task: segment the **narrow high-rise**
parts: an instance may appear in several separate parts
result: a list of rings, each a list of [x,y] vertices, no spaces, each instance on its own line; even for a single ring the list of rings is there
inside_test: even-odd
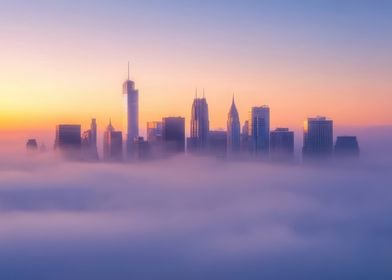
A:
[[[109,161],[122,161],[123,151],[122,145],[123,146],[122,132],[120,131],[115,131],[115,130],[110,121],[108,126],[104,133],[103,142],[103,156],[104,160]]]
[[[127,155],[131,154],[131,149],[134,138],[135,140],[139,136],[139,132],[138,121],[139,117],[138,106],[138,97],[139,93],[135,86],[134,81],[130,80],[129,75],[129,62],[128,65],[128,76],[127,80],[123,84],[124,111],[123,128],[127,151]]]
[[[227,129],[227,152],[228,156],[230,156],[239,152],[240,150],[240,142],[241,138],[240,131],[240,121],[238,112],[235,103],[234,98],[233,96],[232,102],[229,113],[228,112]]]
[[[270,124],[270,108],[266,105],[259,107],[254,107],[251,109],[249,126],[250,125],[251,144],[253,153],[257,154],[261,154],[268,155],[269,151]]]
[[[326,157],[332,155],[333,151],[333,121],[326,118],[327,117],[316,117],[307,119],[304,124],[304,129],[303,148],[302,150],[304,159],[308,158],[321,157]]]
[[[188,141],[190,151],[191,150],[198,151],[206,149],[208,145],[209,125],[209,120],[208,105],[204,96],[200,98],[195,97],[192,106],[190,128],[190,137]]]
[[[88,160],[98,160],[97,139],[97,127],[96,120],[94,117],[91,121],[90,128],[89,130],[83,132],[81,141],[82,147],[82,153],[83,159]]]

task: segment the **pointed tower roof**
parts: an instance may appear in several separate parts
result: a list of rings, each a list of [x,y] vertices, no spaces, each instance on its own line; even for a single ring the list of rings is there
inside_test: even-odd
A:
[[[107,127],[107,131],[109,131],[113,132],[115,130],[113,126],[112,127],[111,118],[109,121],[109,125]]]
[[[230,110],[230,114],[233,115],[233,114],[238,115],[238,112],[236,107],[234,97],[234,93],[233,95],[232,102]]]
[[[233,95],[232,102],[228,116],[230,121],[230,119],[233,120],[239,120],[239,115],[236,107],[234,97],[234,93]]]

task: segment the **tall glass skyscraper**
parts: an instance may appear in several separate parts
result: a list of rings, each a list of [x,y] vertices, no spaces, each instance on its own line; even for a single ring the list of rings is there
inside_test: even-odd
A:
[[[177,153],[181,153],[185,152],[185,118],[181,117],[166,117],[162,119],[162,137],[165,148],[165,152],[168,154]]]
[[[250,123],[249,121],[250,128],[249,130],[251,135],[252,151],[257,154],[269,154],[269,147],[270,125],[270,108],[266,105],[259,107],[252,107],[250,115]]]
[[[330,156],[333,152],[333,121],[328,119],[324,117],[316,117],[314,118],[309,118],[305,121],[304,126],[303,151],[302,149],[304,158],[309,157]]]
[[[127,147],[127,154],[129,154],[134,139],[135,139],[139,136],[138,117],[139,119],[138,108],[138,97],[139,93],[137,89],[135,89],[135,83],[129,79],[129,64],[128,66],[128,78],[123,84],[124,111],[123,126],[123,130],[125,135],[125,139]]]
[[[236,106],[235,107],[234,96],[233,98],[230,110],[228,114],[227,127],[227,152],[229,156],[233,154],[238,153],[240,150],[240,124],[239,115]]]
[[[197,149],[203,149],[207,148],[208,143],[209,125],[209,120],[208,105],[205,97],[201,98],[196,97],[193,102],[192,107],[191,115],[190,132],[190,139],[189,144],[193,147],[188,148],[199,150]]]

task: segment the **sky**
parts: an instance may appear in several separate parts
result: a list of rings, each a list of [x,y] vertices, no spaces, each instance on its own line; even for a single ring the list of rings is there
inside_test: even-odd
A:
[[[97,118],[99,127],[103,129],[111,118],[116,128],[121,128],[122,105],[121,86],[127,75],[127,61],[131,63],[131,76],[139,90],[140,124],[142,134],[148,121],[159,120],[165,116],[186,116],[188,125],[192,101],[197,87],[200,96],[204,87],[210,111],[210,128],[224,130],[233,93],[237,104],[241,121],[247,120],[250,107],[266,104],[271,107],[271,127],[301,128],[304,118],[316,115],[326,115],[340,125],[371,126],[392,124],[391,104],[392,40],[392,2],[383,0],[369,1],[308,0],[246,1],[128,1],[122,0],[110,1],[20,0],[10,1],[0,0],[0,131],[26,131],[43,130],[52,132],[57,123],[81,123],[86,129],[92,117]]]

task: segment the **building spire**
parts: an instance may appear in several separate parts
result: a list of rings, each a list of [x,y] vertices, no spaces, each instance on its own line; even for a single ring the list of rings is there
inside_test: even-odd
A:
[[[130,78],[130,63],[128,60],[128,81]]]
[[[203,87],[203,100],[205,97],[205,92]]]
[[[232,104],[235,104],[234,97],[234,91],[233,93],[232,100]]]

